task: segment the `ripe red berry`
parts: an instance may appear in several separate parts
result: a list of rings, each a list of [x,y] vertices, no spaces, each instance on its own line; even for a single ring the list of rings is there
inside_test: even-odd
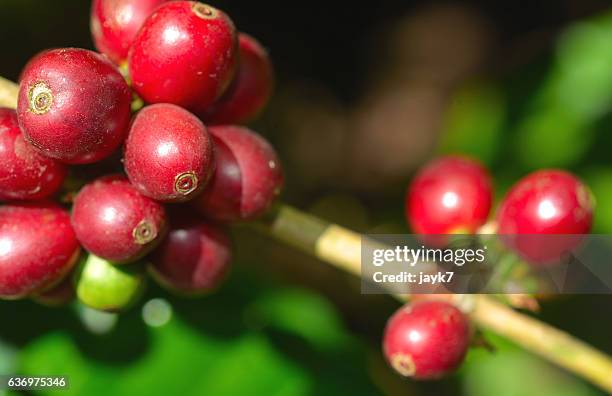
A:
[[[257,40],[244,33],[239,33],[239,48],[240,60],[237,73],[231,85],[219,100],[201,114],[203,121],[214,124],[244,124],[255,118],[267,104],[272,93],[274,81],[273,68],[267,52]]]
[[[148,16],[160,5],[169,0],[93,0],[92,5],[90,19],[90,25],[93,38],[96,48],[101,52],[105,54],[115,63],[119,65],[127,59],[129,49],[137,34],[140,28]]]
[[[64,181],[67,171],[64,165],[52,159],[43,156],[25,140],[19,127],[16,113],[13,109],[0,108],[0,200],[37,200],[49,197],[57,192]]]
[[[589,190],[580,180],[570,173],[559,170],[540,170],[523,178],[510,190],[500,205],[497,217],[499,234],[504,234],[503,241],[533,263],[545,263],[559,258],[562,253],[575,247],[581,240],[579,234],[589,233],[592,224],[594,204]],[[556,235],[565,234],[558,236],[534,236],[534,234]]]
[[[229,238],[221,228],[197,218],[189,218],[183,215],[172,219],[171,229],[167,237],[151,256],[150,272],[160,284],[171,290],[190,295],[206,293],[216,288],[225,277],[230,267],[231,249]]]
[[[221,221],[246,221],[254,219],[266,212],[280,192],[284,181],[279,159],[271,145],[259,135],[246,128],[235,126],[217,126],[209,128],[215,144],[216,162],[216,169],[209,185],[201,195],[195,199],[194,205],[202,214],[209,218]]]
[[[140,194],[129,182],[124,176],[114,175],[101,178],[84,187],[75,198],[72,213],[72,222],[77,238],[88,251],[102,258],[118,263],[131,262],[143,256],[154,248],[164,236],[166,225],[166,215],[164,207],[155,201]]]
[[[491,181],[488,173],[482,165],[475,161],[467,158],[455,156],[448,156],[433,161],[420,170],[408,188],[405,209],[407,219],[415,233],[422,234],[438,234],[473,233],[486,222],[491,207],[492,197],[492,190]]]
[[[57,205],[39,202],[35,203],[7,205],[0,207],[0,298],[21,298],[51,286],[62,279],[70,270],[77,261],[80,249],[70,222],[69,214]]]
[[[168,202],[181,202],[191,199],[203,190],[211,175],[214,167],[212,140],[206,128],[199,119],[187,111],[177,106],[169,104],[157,104],[146,107],[138,113],[133,122],[125,145],[124,162],[125,169],[132,184],[143,194],[156,200]]]
[[[385,356],[390,365],[401,375],[418,379],[434,379],[439,378],[455,370],[463,361],[470,343],[470,328],[468,319],[464,314],[451,304],[441,301],[422,301],[403,307],[390,318],[386,326],[383,343],[383,348]]]
[[[130,50],[129,59],[129,70],[134,89],[148,103],[172,103],[191,109],[209,106],[223,93],[231,81],[237,65],[237,37],[235,28],[231,20],[223,12],[208,5],[191,1],[172,1],[161,6],[145,21]]]
[[[131,112],[131,93],[124,79],[112,63],[105,56],[83,49],[70,48],[51,50],[39,54],[30,61],[22,73],[18,104],[18,114],[19,122],[27,139],[46,156],[74,164],[95,162],[110,155],[123,141],[128,128]]]

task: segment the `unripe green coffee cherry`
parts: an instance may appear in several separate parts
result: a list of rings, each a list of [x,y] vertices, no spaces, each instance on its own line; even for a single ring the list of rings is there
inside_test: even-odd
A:
[[[127,308],[140,296],[145,284],[145,277],[144,266],[140,263],[116,266],[110,262],[90,254],[81,263],[75,275],[75,281],[77,297],[84,304],[96,310],[111,312],[121,311]]]

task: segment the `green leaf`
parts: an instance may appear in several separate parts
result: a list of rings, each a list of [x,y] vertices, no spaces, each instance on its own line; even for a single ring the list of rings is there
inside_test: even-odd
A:
[[[504,126],[506,115],[506,106],[502,91],[491,82],[482,82],[477,84],[473,83],[462,88],[453,96],[451,105],[445,117],[440,148],[441,153],[463,153],[478,158],[485,163],[491,164],[498,153],[501,133]]]
[[[302,290],[292,289],[285,289],[272,292],[264,296],[250,307],[249,314],[252,319],[266,326],[272,326],[300,336],[310,342],[313,346],[325,349],[336,349],[346,345],[349,339],[339,320],[332,306],[320,296]]]
[[[598,233],[608,233],[612,231],[612,200],[609,198],[612,197],[612,169],[608,168],[593,168],[585,173],[585,179],[586,183],[590,188],[594,196],[596,204],[594,218],[593,232]]]
[[[515,149],[519,160],[529,169],[548,167],[569,167],[577,164],[584,159],[595,138],[596,125],[612,108],[612,25],[612,13],[607,13],[585,21],[581,21],[570,26],[559,39],[553,64],[549,74],[529,105],[527,113],[516,127]]]
[[[520,396],[543,395],[568,396],[590,396],[603,395],[599,391],[576,377],[552,365],[506,340],[487,332],[486,339],[496,348],[492,353],[484,349],[475,349],[469,352],[468,358],[460,371],[464,380],[465,394],[472,396]]]
[[[198,379],[196,387],[199,391],[190,393],[195,395],[200,394],[226,396],[246,394],[278,396],[293,395],[308,395],[313,386],[312,379],[294,362],[279,354],[265,337],[261,335],[251,335],[242,338],[233,343],[221,353],[216,356],[215,364],[201,376]]]

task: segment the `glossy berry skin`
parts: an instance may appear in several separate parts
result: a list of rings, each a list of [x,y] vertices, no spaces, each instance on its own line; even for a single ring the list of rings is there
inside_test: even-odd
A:
[[[213,124],[245,124],[252,120],[265,108],[272,94],[274,82],[273,67],[266,50],[256,39],[244,33],[239,33],[239,47],[240,59],[238,69],[231,85],[218,101],[200,115],[205,122]]]
[[[162,5],[146,20],[133,43],[129,56],[129,70],[134,89],[148,103],[172,103],[192,110],[210,105],[223,93],[231,81],[237,66],[237,34],[232,21],[223,12],[205,4],[191,1],[174,1]]]
[[[212,174],[215,165],[213,155],[212,140],[206,128],[199,119],[187,111],[177,106],[169,104],[157,104],[146,107],[138,113],[133,122],[125,145],[124,160],[125,169],[132,184],[144,195],[159,201],[170,202],[183,202],[193,198],[202,191]]]
[[[133,261],[143,256],[154,248],[164,236],[166,229],[166,213],[164,207],[157,202],[140,194],[129,182],[124,176],[114,175],[101,178],[85,186],[75,198],[72,213],[72,223],[78,239],[88,251],[102,258],[118,263],[123,263]]]
[[[0,207],[0,298],[14,299],[22,298],[52,286],[61,280],[70,270],[78,259],[80,248],[70,222],[69,214],[57,205],[49,203],[38,202],[36,203],[13,204]]]
[[[488,173],[482,165],[472,159],[456,156],[448,156],[434,160],[420,170],[409,186],[407,193],[405,211],[407,219],[413,231],[419,234],[434,234],[473,233],[486,222],[491,208],[492,198],[492,190],[491,181]]]
[[[220,221],[247,221],[255,219],[265,213],[280,193],[284,180],[280,162],[276,153],[271,145],[261,136],[246,128],[235,126],[217,126],[209,128],[215,144],[216,169],[209,185],[201,195],[194,200],[195,208],[208,218]]]
[[[529,261],[536,264],[545,264],[559,258],[564,251],[570,250],[579,244],[581,240],[580,234],[589,233],[592,225],[594,205],[589,189],[576,176],[561,170],[541,170],[530,174],[519,181],[508,193],[502,202],[497,214],[498,234],[504,234],[502,240],[511,248],[518,252]]]
[[[385,330],[383,342],[383,351],[388,362],[398,373],[404,376],[424,380],[440,378],[454,371],[463,361],[470,344],[470,328],[468,319],[462,312],[448,302],[431,300],[418,302],[405,306],[396,312],[389,320]]]
[[[217,288],[229,271],[231,258],[231,247],[230,240],[225,231],[218,227],[201,219],[184,216],[173,217],[171,229],[167,237],[151,256],[151,264],[149,268],[152,275],[164,287],[182,294],[195,295],[206,293]]]
[[[16,113],[13,109],[0,108],[0,200],[38,200],[49,197],[57,192],[64,181],[67,171],[64,165],[52,159],[43,156],[25,140],[19,127]]]
[[[149,15],[160,5],[169,0],[93,0],[92,5],[90,19],[90,27],[95,45],[99,52],[103,53],[109,57],[115,64],[119,65],[126,61],[129,49],[135,38],[140,28]]]
[[[143,292],[146,282],[144,263],[136,263],[124,266],[116,266],[109,262],[94,255],[87,255],[79,265],[74,277],[77,298],[80,302],[93,309],[109,312],[117,312],[125,310],[133,304]]]
[[[18,103],[18,116],[20,125],[27,139],[46,156],[71,164],[80,164],[96,162],[108,156],[122,143],[128,128],[131,114],[131,92],[123,77],[113,64],[104,56],[84,49],[68,48],[45,51],[33,58],[27,65],[22,73]]]

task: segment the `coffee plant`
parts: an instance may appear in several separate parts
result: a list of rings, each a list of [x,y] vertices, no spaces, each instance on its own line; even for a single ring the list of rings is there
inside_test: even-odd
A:
[[[329,265],[360,277],[362,248],[373,242],[365,236],[282,203],[279,198],[286,181],[292,181],[271,142],[247,126],[260,115],[271,99],[276,77],[264,42],[242,31],[222,9],[194,1],[134,0],[93,0],[90,25],[96,51],[79,48],[53,48],[36,54],[24,66],[17,83],[0,78],[0,298],[17,307],[23,299],[41,304],[51,324],[55,306],[76,306],[87,315],[120,320],[142,302],[147,282],[159,285],[171,299],[188,299],[192,310],[223,291],[225,281],[231,283],[231,261],[242,246],[231,242],[230,230],[255,229],[277,243],[283,243],[319,260],[318,266]],[[495,171],[468,154],[442,154],[422,166],[407,186],[404,204],[407,228],[420,236],[424,244],[447,246],[455,235],[499,235],[502,244],[497,247],[500,260],[511,257],[516,268],[546,269],[555,258],[581,243],[575,236],[590,233],[598,210],[588,183],[560,166],[542,166],[514,177],[516,183],[497,204],[495,200]],[[406,293],[394,295],[403,305],[388,320],[386,328],[376,329],[381,345],[377,353],[399,376],[418,381],[435,381],[459,371],[471,348],[490,347],[488,338],[506,339],[612,393],[612,358],[521,309],[537,310],[539,294],[520,289],[515,293],[498,294]],[[278,301],[266,309],[304,311],[304,316],[284,327],[314,329],[318,319],[298,297],[295,306]],[[549,244],[535,242],[526,235],[569,235]],[[347,343],[341,336],[320,342],[314,335],[313,350],[320,343]],[[160,299],[147,302],[142,310],[164,307]],[[232,363],[239,382],[241,363],[238,359]],[[346,364],[341,358],[327,369]],[[401,208],[401,202],[387,203]]]

